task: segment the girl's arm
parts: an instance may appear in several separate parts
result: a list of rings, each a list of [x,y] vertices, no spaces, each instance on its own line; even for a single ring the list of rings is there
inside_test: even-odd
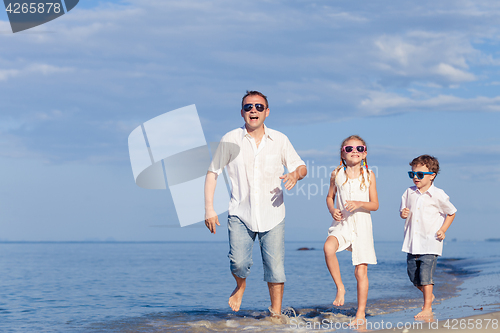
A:
[[[346,201],[345,207],[348,211],[353,212],[357,209],[361,208],[367,211],[376,211],[379,207],[378,196],[376,188],[376,181],[374,173],[370,170],[370,177],[369,198],[369,202],[359,201]]]
[[[340,221],[342,219],[342,215],[340,210],[335,208],[334,203],[335,196],[336,194],[335,175],[335,171],[333,171],[330,180],[330,185],[326,200],[327,206],[329,211],[332,216],[336,221]]]

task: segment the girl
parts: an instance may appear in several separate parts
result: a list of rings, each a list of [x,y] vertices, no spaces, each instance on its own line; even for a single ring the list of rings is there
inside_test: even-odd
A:
[[[355,266],[355,275],[357,282],[357,295],[358,307],[354,324],[361,325],[365,322],[365,312],[369,283],[367,273],[367,264],[376,264],[376,257],[373,243],[372,226],[370,211],[376,211],[379,206],[374,173],[368,167],[366,158],[367,154],[366,143],[362,138],[356,135],[351,135],[342,142],[340,151],[341,161],[340,166],[332,172],[329,190],[327,197],[327,206],[334,220],[329,230],[327,239],[324,246],[324,251],[326,263],[337,289],[337,295],[332,305],[341,307],[344,303],[345,288],[342,281],[336,252],[344,250],[352,251],[352,261]],[[336,200],[336,209],[334,203],[335,196]]]

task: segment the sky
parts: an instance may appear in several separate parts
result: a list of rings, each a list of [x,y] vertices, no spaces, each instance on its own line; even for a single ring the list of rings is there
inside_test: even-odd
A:
[[[408,177],[409,161],[421,154],[438,156],[442,168],[434,184],[445,190],[458,211],[446,239],[475,240],[500,237],[500,225],[495,209],[499,197],[495,188],[500,185],[500,136],[497,127],[500,122],[500,3],[494,0],[454,1],[302,1],[158,0],[104,1],[82,0],[71,12],[43,25],[13,35],[6,13],[0,10],[0,166],[0,241],[227,241],[225,219],[214,236],[201,224],[180,228],[170,190],[147,190],[135,185],[127,145],[128,134],[143,123],[166,112],[195,103],[207,142],[218,141],[226,132],[243,125],[239,105],[246,90],[260,90],[269,97],[270,115],[265,124],[286,134],[309,168],[309,175],[285,196],[287,241],[324,241],[332,220],[325,203],[329,173],[339,162],[339,146],[345,137],[358,133],[368,144],[368,164],[376,172],[380,209],[372,214],[375,241],[402,241],[404,223],[398,212],[401,195],[412,183]]]

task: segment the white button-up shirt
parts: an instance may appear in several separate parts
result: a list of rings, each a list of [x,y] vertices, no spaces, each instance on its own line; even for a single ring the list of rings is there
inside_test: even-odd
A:
[[[436,233],[443,224],[447,215],[452,215],[457,211],[453,204],[449,201],[449,196],[442,190],[432,185],[426,192],[422,193],[414,186],[407,189],[403,195],[400,210],[401,212],[404,208],[408,208],[410,212],[405,224],[404,237],[404,241],[402,251],[413,254],[429,254],[442,255],[443,242],[437,239]]]
[[[285,135],[277,131],[265,127],[265,133],[258,148],[254,139],[248,133],[244,126],[224,135],[213,158],[209,171],[220,174],[226,166],[231,186],[231,199],[229,205],[228,214],[238,216],[252,232],[264,232],[272,229],[285,218],[285,208],[283,200],[282,181],[279,177],[284,174],[284,166],[291,172],[301,165],[305,165]]]

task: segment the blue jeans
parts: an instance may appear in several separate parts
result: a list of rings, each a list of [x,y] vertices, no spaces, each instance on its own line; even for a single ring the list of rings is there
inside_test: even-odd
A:
[[[437,263],[437,255],[431,254],[415,255],[408,253],[407,256],[407,272],[410,279],[412,283],[416,286],[434,285],[433,277]]]
[[[284,230],[285,222],[284,220],[272,229],[265,232],[254,232],[248,229],[244,223],[236,216],[231,216],[228,216],[228,229],[230,250],[228,256],[230,260],[230,268],[232,273],[240,278],[247,278],[250,272],[250,269],[253,263],[252,258],[252,251],[254,242],[257,235],[259,236],[259,240],[264,270],[264,281],[274,283],[282,283],[286,281],[284,267]]]

